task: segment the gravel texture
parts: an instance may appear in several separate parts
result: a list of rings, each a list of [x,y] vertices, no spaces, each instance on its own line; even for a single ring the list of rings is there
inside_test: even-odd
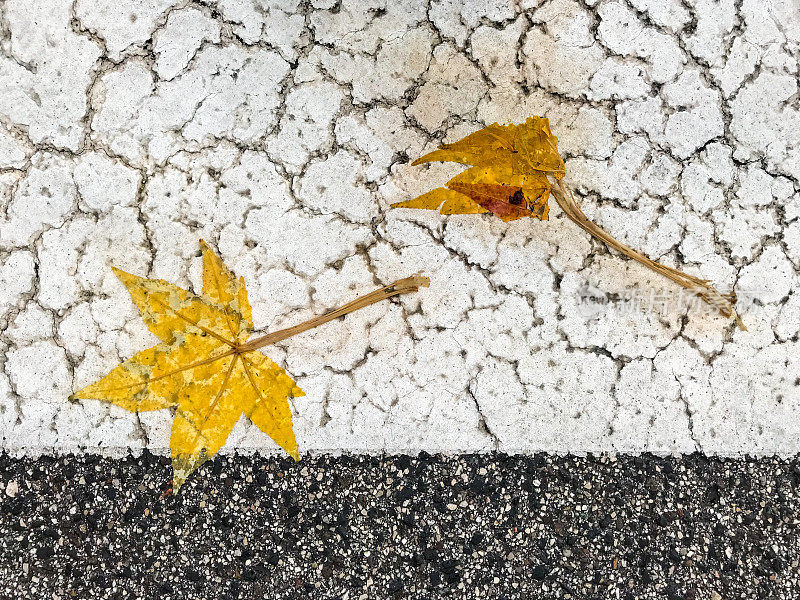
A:
[[[219,455],[192,478],[179,497],[163,496],[169,481],[168,459],[146,453],[120,460],[94,456],[24,459],[0,455],[2,483],[0,514],[0,598],[28,598],[316,598],[522,598],[722,600],[745,598],[796,599],[800,593],[800,460],[722,459],[691,455],[680,458],[511,456],[502,454],[416,457],[312,456],[298,462],[261,456]]]

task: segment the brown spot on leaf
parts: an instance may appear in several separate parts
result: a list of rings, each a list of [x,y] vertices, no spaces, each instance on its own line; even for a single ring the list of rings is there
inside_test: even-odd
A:
[[[504,221],[508,221],[530,216],[530,212],[527,208],[522,190],[518,187],[499,184],[467,184],[455,182],[448,183],[450,188],[469,197],[479,205],[495,214]],[[520,204],[512,204],[509,199],[519,197],[523,200]]]
[[[519,205],[523,204],[524,200],[524,195],[521,189],[517,189],[509,198],[509,202],[515,205]]]

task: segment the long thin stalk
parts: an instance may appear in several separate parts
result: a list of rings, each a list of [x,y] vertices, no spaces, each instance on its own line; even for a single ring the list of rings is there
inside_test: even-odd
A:
[[[238,353],[249,352],[278,342],[303,332],[370,305],[398,295],[416,292],[421,287],[428,287],[430,283],[429,278],[418,275],[395,281],[395,282],[356,299],[323,315],[317,316],[295,326],[273,332],[254,339],[237,347]]]
[[[594,237],[685,288],[695,293],[725,316],[734,318],[741,330],[748,330],[734,309],[736,299],[735,293],[721,294],[711,285],[709,281],[692,276],[652,260],[635,250],[617,240],[589,219],[580,208],[575,199],[571,189],[558,180],[557,185],[551,186],[551,192],[557,203],[569,218],[585,231]]]

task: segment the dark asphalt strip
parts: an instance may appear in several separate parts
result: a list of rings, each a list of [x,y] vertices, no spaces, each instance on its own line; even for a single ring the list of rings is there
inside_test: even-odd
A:
[[[681,458],[472,455],[403,457],[313,456],[295,464],[289,460],[252,456],[219,456],[196,472],[178,497],[162,496],[171,475],[167,458],[146,454],[119,460],[87,456],[19,460],[0,453],[0,599],[137,598],[275,599],[520,598],[731,600],[741,598],[797,599],[800,595],[800,459],[717,459],[694,455]]]

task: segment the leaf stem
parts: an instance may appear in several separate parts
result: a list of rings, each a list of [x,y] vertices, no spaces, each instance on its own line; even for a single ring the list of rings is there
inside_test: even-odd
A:
[[[589,219],[580,208],[570,188],[558,180],[557,185],[551,186],[551,192],[557,203],[569,218],[585,231],[602,242],[698,295],[707,303],[715,308],[724,316],[734,318],[741,330],[748,330],[736,312],[734,306],[736,298],[735,293],[722,294],[713,287],[708,280],[698,278],[652,260],[635,250],[620,242]]]
[[[399,295],[416,292],[420,287],[428,287],[430,283],[429,278],[419,275],[415,275],[395,282],[356,299],[323,315],[317,316],[295,326],[273,332],[254,339],[238,347],[238,352],[243,353],[258,349],[278,342],[336,319],[340,317],[386,299]]]

